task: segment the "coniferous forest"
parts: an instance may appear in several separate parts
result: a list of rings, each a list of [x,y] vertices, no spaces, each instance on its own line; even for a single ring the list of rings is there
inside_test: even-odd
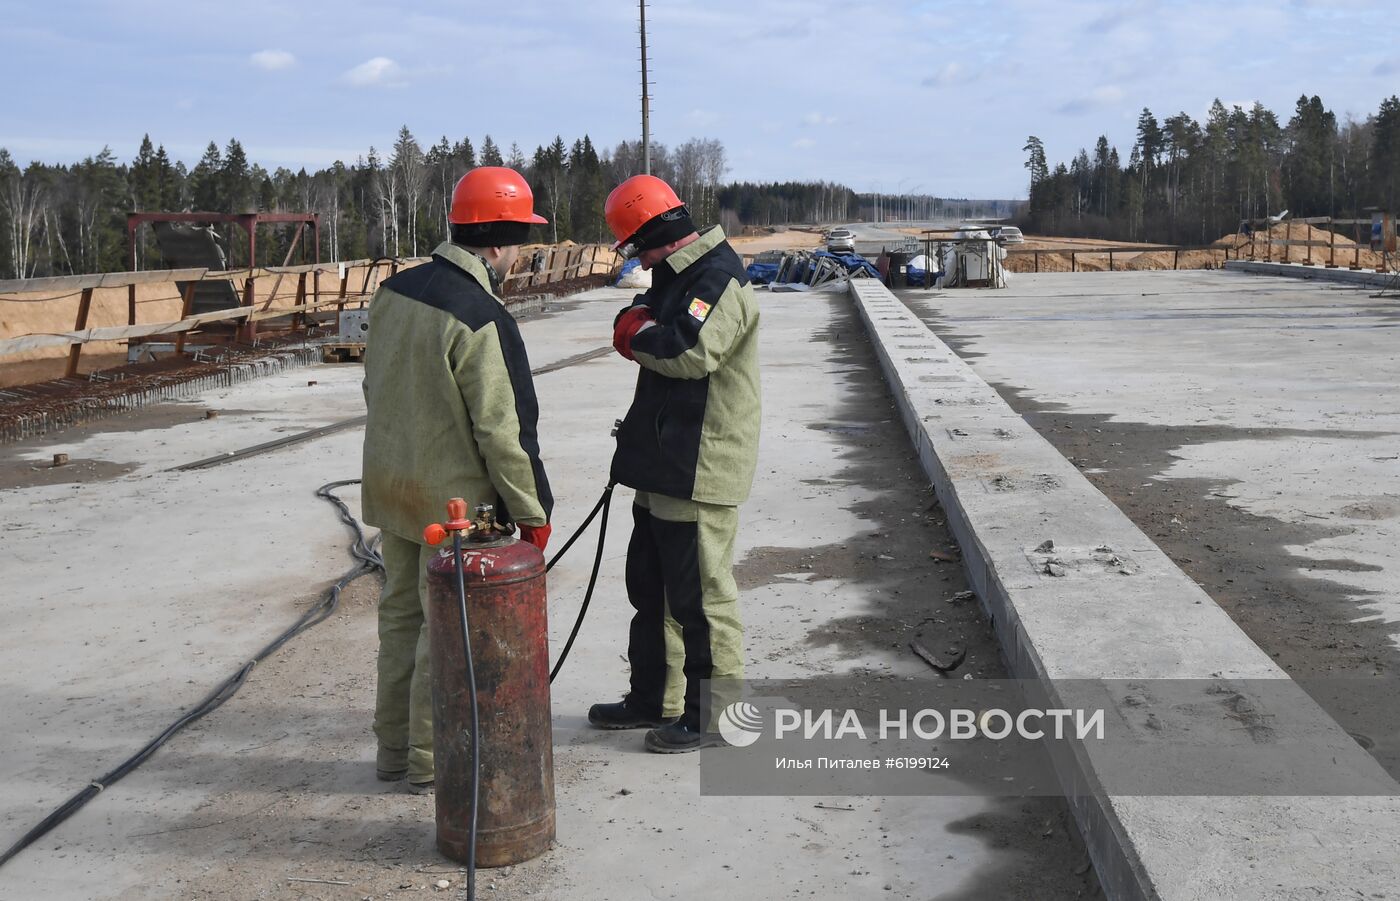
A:
[[[1368,206],[1394,210],[1400,205],[1400,98],[1392,96],[1363,121],[1339,121],[1318,96],[1302,96],[1286,122],[1259,103],[1248,109],[1215,101],[1203,123],[1184,112],[1160,120],[1148,109],[1142,109],[1127,159],[1102,135],[1091,151],[1081,148],[1071,161],[1050,167],[1047,150],[1039,137],[1031,136],[1024,147],[1030,178],[1030,199],[1021,219],[1024,228],[1044,234],[1185,244],[1208,243],[1237,228],[1242,220],[1260,219],[1289,210],[1294,217],[1362,218]]]
[[[504,149],[488,134],[476,145],[468,138],[423,146],[405,125],[387,151],[370,147],[362,157],[315,171],[265,168],[249,157],[240,141],[210,142],[200,160],[188,167],[147,136],[129,161],[108,148],[71,166],[32,162],[22,168],[3,147],[0,156],[0,278],[25,278],[129,269],[125,218],[130,211],[267,212],[319,213],[321,261],[424,255],[446,236],[451,191],[458,177],[476,165],[508,165],[524,173],[535,191],[536,207],[551,223],[536,228],[533,240],[546,243],[611,241],[602,213],[605,196],[623,179],[643,170],[641,142],[623,142],[601,152],[587,135],[568,144],[561,136],[527,156],[516,144]],[[748,223],[809,222],[845,217],[856,206],[854,194],[846,187],[829,183],[727,184],[725,147],[714,139],[693,139],[674,147],[652,143],[652,172],[670,181],[701,223],[722,223],[733,232]],[[258,234],[257,265],[281,265],[291,247],[295,226],[264,226]],[[138,235],[137,262],[141,269],[163,265],[149,228]],[[238,229],[225,229],[231,266],[246,264],[246,243]]]

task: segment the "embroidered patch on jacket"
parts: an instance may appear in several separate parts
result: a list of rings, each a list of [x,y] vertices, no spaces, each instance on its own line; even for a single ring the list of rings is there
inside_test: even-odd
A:
[[[694,299],[689,306],[689,314],[699,322],[704,322],[709,314],[712,305],[699,299]]]

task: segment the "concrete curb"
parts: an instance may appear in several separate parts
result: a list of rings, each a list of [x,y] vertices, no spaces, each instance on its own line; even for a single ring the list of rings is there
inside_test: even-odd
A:
[[[1377,273],[1371,270],[1329,269],[1323,266],[1308,266],[1297,263],[1281,263],[1250,261],[1227,261],[1224,265],[1224,270],[1259,275],[1270,275],[1381,288],[1400,286],[1400,276],[1394,273]]]
[[[1109,899],[1242,899],[1338,897],[1339,893],[1392,893],[1400,881],[1400,786],[1240,630],[1220,607],[886,288],[873,280],[855,280],[849,289],[919,456],[960,543],[971,581],[992,617],[1014,677],[1036,681],[1049,698],[1074,707],[1063,689],[1071,679],[1211,680],[1236,688],[1243,679],[1270,679],[1289,699],[1277,741],[1301,738],[1327,746],[1319,764],[1355,775],[1364,789],[1349,797],[1109,795],[1096,789],[1111,763],[1088,741],[1055,760],[1055,767]],[[1185,725],[1214,735],[1226,728],[1214,711],[1187,712]],[[1074,572],[1053,574],[1036,550],[1047,540]],[[1114,565],[1106,567],[1094,555],[1106,550]]]

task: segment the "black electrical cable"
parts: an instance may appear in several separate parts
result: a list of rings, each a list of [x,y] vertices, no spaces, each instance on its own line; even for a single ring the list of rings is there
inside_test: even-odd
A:
[[[315,495],[334,505],[342,522],[355,534],[349,553],[359,563],[329,587],[325,596],[302,615],[293,625],[268,644],[198,703],[136,753],[68,799],[0,855],[0,867],[76,813],[101,792],[135,770],[181,730],[219,708],[245,684],[256,664],[271,656],[293,638],[330,617],[337,610],[342,590],[358,578],[384,569],[379,536],[369,540],[344,501],[334,494],[335,489],[361,483],[358,479],[334,481],[318,488]],[[595,589],[603,555],[611,497],[616,483],[609,482],[598,502],[572,536],[547,564],[546,571],[552,569],[602,512],[598,544],[587,590],[568,640],[550,674],[551,683],[560,670],[580,630]],[[456,540],[464,648],[466,652],[472,700],[474,761],[476,757],[477,721],[475,683],[466,628],[465,588],[460,567],[460,538]],[[476,816],[479,772],[473,772],[471,860],[469,867],[469,896],[474,898]]]
[[[588,585],[576,620],[559,658],[550,672],[550,682],[552,683],[564,664],[580,630],[593,595],[603,558],[610,504],[616,481],[609,481],[601,497],[587,517],[561,549],[547,564],[546,572],[550,571],[586,530],[601,510],[602,517],[596,551]]]
[[[383,559],[378,549],[379,539],[367,540],[361,527],[343,501],[332,492],[337,488],[360,483],[356,479],[328,483],[317,490],[316,495],[336,505],[341,519],[356,535],[349,553],[359,564],[340,577],[317,603],[310,608],[289,628],[262,649],[219,685],[194,707],[182,715],[135,754],[107,773],[92,781],[82,790],[71,797],[0,855],[0,867],[70,817],[106,788],[111,786],[141,765],[183,728],[214,711],[235,694],[245,683],[256,665],[272,655],[293,638],[330,617],[337,610],[342,590],[352,582],[377,570],[383,570]]]

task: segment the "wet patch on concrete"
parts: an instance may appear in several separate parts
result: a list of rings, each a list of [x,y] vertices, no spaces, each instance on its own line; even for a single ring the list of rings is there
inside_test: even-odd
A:
[[[844,421],[842,422],[827,422],[809,423],[808,428],[813,430],[826,431],[843,435],[857,437],[867,435],[872,431],[873,424],[868,422],[852,421]]]
[[[1212,595],[1262,648],[1295,677],[1364,676],[1400,671],[1400,654],[1389,639],[1394,627],[1378,622],[1354,622],[1367,613],[1359,608],[1369,592],[1316,574],[1324,571],[1375,572],[1379,567],[1345,559],[1319,560],[1286,550],[1352,532],[1353,527],[1296,523],[1248,512],[1228,503],[1230,480],[1159,478],[1178,458],[1174,452],[1185,446],[1237,440],[1281,440],[1294,437],[1366,438],[1375,434],[1331,431],[1248,429],[1219,426],[1167,427],[1113,420],[1107,415],[1045,411],[1014,389],[997,386],[1010,403],[1196,581]]]
[[[1046,799],[1007,799],[995,810],[962,819],[950,825],[952,834],[975,837],[1015,861],[999,870],[980,874],[976,882],[963,890],[938,896],[937,901],[985,901],[989,899],[1100,898],[1102,894],[1086,851],[1079,840],[1077,828],[1066,805],[1058,804],[1055,809],[1047,809]],[[1040,845],[1053,846],[1058,852],[1050,856],[1041,852]],[[1058,894],[1046,894],[1047,886],[1061,886]],[[955,859],[949,856],[948,865],[955,865]]]
[[[842,297],[833,299],[831,325],[814,339],[830,345],[832,363],[844,367],[848,392],[845,406],[832,420],[842,428],[829,429],[840,442],[843,467],[833,478],[835,484],[859,484],[869,497],[850,509],[870,526],[818,548],[754,548],[734,570],[741,590],[781,581],[809,581],[818,592],[821,579],[851,581],[866,589],[866,610],[825,622],[819,615],[804,616],[808,646],[833,647],[859,658],[874,652],[914,656],[909,643],[916,641],[943,660],[966,655],[951,677],[1009,678],[991,622],[968,588],[957,545],[895,409],[869,343],[849,303]],[[990,798],[991,810],[962,822],[959,827],[1001,851],[995,864],[969,874],[968,889],[953,897],[971,899],[1026,897],[1055,901],[1097,896],[1099,888],[1086,854],[1065,802],[1055,798]],[[937,836],[929,836],[930,854],[938,853]],[[929,668],[929,679],[944,678]]]
[[[202,404],[190,401],[169,401],[144,406],[101,419],[62,427],[62,441],[66,444],[79,442],[92,435],[141,431],[164,428],[204,419],[209,408]],[[0,461],[8,460],[43,447],[57,440],[51,432],[0,445]],[[266,412],[261,411],[219,410],[221,415],[233,415],[246,412]]]
[[[39,435],[10,443],[0,444],[0,490],[70,483],[84,483],[114,479],[136,470],[142,464],[73,458],[66,466],[51,466],[51,447],[57,443],[61,446],[75,445],[94,435],[161,429],[203,420],[210,408],[198,403],[173,401],[145,406],[113,416],[64,427],[61,438],[50,435]],[[219,410],[220,415],[231,415],[261,411]]]
[[[111,480],[135,471],[141,465],[137,463],[122,463],[100,460],[74,459],[59,467],[45,462],[5,460],[0,462],[0,491],[39,486]]]
[[[1175,452],[1183,447],[1229,441],[1302,438],[1371,439],[1392,433],[1368,431],[1239,428],[1219,425],[1166,426],[1114,420],[1111,414],[1070,413],[1064,405],[1039,402],[1021,387],[992,383],[1007,403],[1085,475],[1229,614],[1251,639],[1308,690],[1308,680],[1394,678],[1400,671],[1400,652],[1392,638],[1397,626],[1373,618],[1364,605],[1371,592],[1325,574],[1376,571],[1378,567],[1346,559],[1316,560],[1287,550],[1356,531],[1368,517],[1387,518],[1397,500],[1388,498],[1361,500],[1346,508],[1359,523],[1355,528],[1321,523],[1294,523],[1249,512],[1228,503],[1230,480],[1160,478],[1179,458]],[[1312,697],[1348,730],[1364,735],[1382,731],[1365,714],[1315,690]],[[951,331],[933,315],[923,314],[931,329],[963,359],[971,361],[983,356],[967,346],[981,336]],[[1373,744],[1368,750],[1392,776],[1400,778],[1400,747]]]

